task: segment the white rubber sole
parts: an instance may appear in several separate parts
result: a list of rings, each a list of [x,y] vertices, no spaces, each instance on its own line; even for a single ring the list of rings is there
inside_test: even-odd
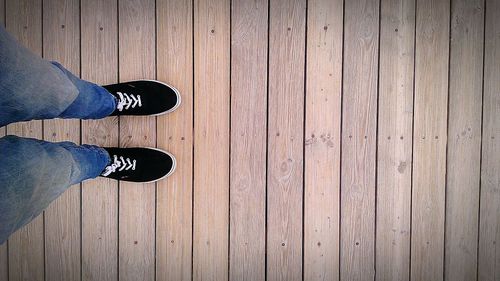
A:
[[[142,81],[155,82],[166,86],[172,89],[175,93],[177,97],[177,102],[175,106],[167,111],[156,114],[148,115],[149,116],[159,116],[164,115],[170,113],[174,111],[180,106],[182,101],[181,96],[178,90],[174,87],[170,85],[163,82],[157,80],[145,79],[141,79],[137,80],[131,80],[134,81]]]
[[[176,158],[170,153],[161,149],[157,148],[147,147],[143,147],[145,148],[155,150],[166,154],[170,156],[172,160],[172,167],[170,171],[164,176],[158,179],[152,181],[146,182],[135,182],[138,183],[154,183],[162,180],[168,177],[174,173],[176,169]]]

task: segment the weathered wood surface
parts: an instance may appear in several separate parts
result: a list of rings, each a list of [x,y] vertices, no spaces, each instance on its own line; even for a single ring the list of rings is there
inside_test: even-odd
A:
[[[160,117],[112,117],[99,120],[54,120],[17,123],[0,129],[0,136],[7,134],[109,146],[149,146],[167,150],[177,157],[177,171],[170,177],[155,184],[140,185],[103,179],[90,180],[71,188],[42,214],[0,246],[0,280],[10,280],[411,280],[499,280],[500,170],[500,97],[498,93],[500,69],[500,2],[496,0],[328,0],[112,0],[0,0],[0,21],[20,42],[38,54],[59,62],[84,79],[100,84],[139,79],[157,79],[179,89],[183,103],[176,112]]]

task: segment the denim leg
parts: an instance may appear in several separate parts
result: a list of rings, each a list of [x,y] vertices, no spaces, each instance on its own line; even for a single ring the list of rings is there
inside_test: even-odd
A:
[[[48,205],[65,191],[70,186],[100,175],[110,161],[109,154],[103,149],[97,146],[85,145],[79,146],[69,142],[54,143],[14,136],[7,136],[0,139],[0,245],[4,242],[12,233],[29,222],[43,211]]]
[[[60,64],[56,62],[52,62],[52,64],[60,69],[76,87],[79,92],[79,94],[73,103],[63,112],[57,117],[62,118],[93,119],[100,119],[108,116],[116,109],[116,98],[110,94],[107,90],[100,86],[90,82],[80,79],[67,70]]]
[[[79,79],[60,65],[42,59],[21,45],[0,26],[0,127],[15,122],[41,119],[62,118],[96,119],[106,117],[114,111],[116,102],[114,97],[105,89],[95,84]]]

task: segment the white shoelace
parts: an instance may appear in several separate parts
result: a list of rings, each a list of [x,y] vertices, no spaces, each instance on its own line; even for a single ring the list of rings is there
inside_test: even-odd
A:
[[[135,96],[132,94],[117,92],[117,94],[119,97],[118,101],[117,108],[120,112],[124,109],[135,108],[136,106],[141,107],[142,105],[141,96],[139,95]]]
[[[118,157],[117,155],[114,155],[114,162],[106,167],[104,173],[103,171],[102,176],[107,176],[114,172],[118,169],[118,171],[129,170],[135,170],[136,166],[136,160],[131,161],[130,158],[125,158],[122,156]]]

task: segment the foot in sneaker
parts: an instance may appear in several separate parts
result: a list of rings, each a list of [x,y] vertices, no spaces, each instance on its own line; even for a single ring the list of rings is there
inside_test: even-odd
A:
[[[155,182],[171,175],[174,171],[176,166],[176,160],[172,155],[159,149],[151,148],[104,148],[109,154],[112,162],[106,167],[101,176],[118,180],[141,183]]]
[[[126,115],[131,115],[144,116],[148,115],[156,116],[168,113],[173,111],[181,104],[181,98],[179,92],[173,87],[158,81],[148,80],[139,80],[137,81],[133,81],[103,86],[107,90],[117,99],[117,107],[111,116]]]

